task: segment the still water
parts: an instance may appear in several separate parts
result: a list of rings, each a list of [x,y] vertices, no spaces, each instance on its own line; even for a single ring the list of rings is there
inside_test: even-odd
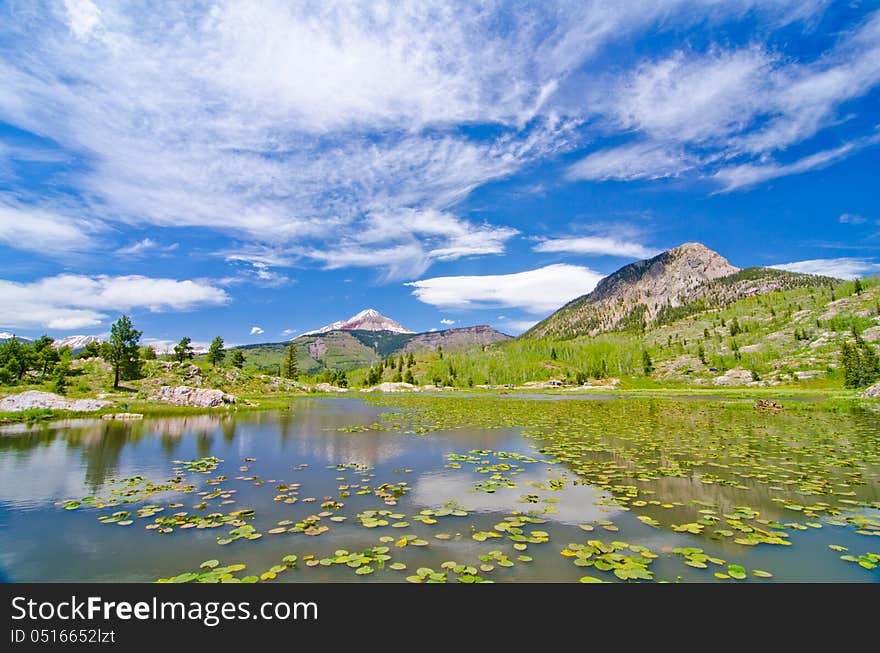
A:
[[[748,575],[742,582],[805,581],[877,582],[879,570],[840,560],[840,555],[880,552],[880,539],[869,530],[825,524],[791,532],[791,546],[746,546],[648,525],[614,502],[608,490],[578,482],[571,470],[537,451],[539,443],[516,428],[463,428],[422,433],[357,428],[379,423],[388,409],[347,398],[296,400],[289,410],[123,422],[78,419],[31,427],[7,426],[0,436],[0,581],[152,581],[198,570],[202,561],[247,565],[243,574],[262,574],[292,553],[298,557],[297,568],[281,572],[272,582],[402,582],[422,567],[441,572],[444,561],[483,569],[474,574],[488,580],[574,582],[585,575],[617,581],[613,573],[573,564],[568,544],[597,540],[638,545],[658,556],[649,560],[654,581],[721,582],[712,572],[726,572],[729,563],[771,572],[772,580]],[[239,519],[261,537],[218,544],[236,527],[147,529],[159,517],[224,514],[239,510],[252,511]],[[653,492],[688,501],[715,502],[720,488],[678,478],[659,479]],[[387,562],[370,563],[373,573],[360,575],[352,565],[328,563],[342,551],[355,552],[379,546],[389,546]],[[694,569],[673,548],[697,547],[725,564]],[[119,480],[142,476],[131,487],[177,479],[168,489],[127,497]],[[511,540],[499,523],[515,521],[518,515],[536,519],[520,526],[527,542]],[[88,497],[115,501],[116,506],[63,508],[63,502]],[[317,535],[289,531],[291,526],[308,518],[327,529]],[[187,468],[185,462],[214,456],[221,462],[203,472]],[[773,515],[780,508],[768,496],[753,498],[751,504]],[[878,520],[878,511],[869,506],[857,509],[870,520]],[[100,522],[119,510],[132,514],[108,523]],[[444,506],[467,514],[430,515]],[[156,505],[155,511],[137,517],[137,509]],[[878,500],[876,487],[867,487],[867,499]],[[407,569],[391,570],[390,563],[403,563]],[[448,573],[451,583],[462,574]]]

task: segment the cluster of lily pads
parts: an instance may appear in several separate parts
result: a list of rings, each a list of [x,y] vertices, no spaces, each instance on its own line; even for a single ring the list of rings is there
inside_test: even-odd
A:
[[[790,546],[796,533],[836,526],[867,537],[880,535],[879,504],[866,489],[880,479],[880,435],[866,430],[860,437],[837,438],[832,423],[810,416],[811,434],[793,415],[775,414],[756,425],[752,414],[724,408],[726,420],[691,406],[676,415],[676,402],[666,402],[662,411],[652,410],[651,402],[544,402],[537,411],[533,402],[505,401],[501,412],[497,399],[406,398],[420,410],[406,415],[426,430],[488,424],[524,427],[534,444],[535,455],[480,449],[446,454],[446,467],[485,475],[472,490],[490,493],[517,489],[521,508],[495,524],[446,529],[439,523],[469,517],[474,511],[453,502],[412,512],[397,506],[411,489],[407,481],[378,483],[374,467],[353,463],[330,465],[328,470],[340,473],[336,497],[301,497],[301,483],[263,479],[250,471],[251,458],[246,458],[234,480],[274,489],[273,501],[285,504],[320,502],[320,511],[280,520],[264,534],[317,536],[332,532],[329,523],[349,520],[362,528],[423,530],[382,535],[377,546],[354,552],[339,548],[332,556],[304,555],[297,559],[306,567],[346,567],[363,577],[382,570],[407,572],[407,582],[487,582],[493,570],[534,562],[528,546],[549,543],[552,533],[540,529],[558,499],[545,495],[586,484],[601,490],[594,503],[602,509],[631,514],[645,526],[677,534],[689,545],[663,550],[689,568],[707,570],[707,579],[738,580],[773,577],[773,573],[727,561],[691,544],[700,537],[713,547]],[[263,537],[250,520],[257,515],[253,509],[206,513],[211,502],[234,503],[235,491],[224,474],[205,479],[203,489],[187,481],[186,472],[208,476],[225,461],[210,455],[197,460],[177,460],[173,478],[157,484],[139,476],[110,483],[107,495],[57,502],[65,510],[121,508],[124,504],[143,503],[142,507],[99,514],[100,522],[128,527],[138,519],[148,520],[144,528],[168,534],[178,529],[232,527],[216,541],[222,546]],[[659,555],[638,544],[595,539],[569,544],[560,552],[578,567],[590,567],[596,573],[580,577],[581,582],[655,580],[652,565]],[[487,543],[471,562],[448,561],[436,568],[421,565],[412,572],[404,562],[392,559],[392,551],[429,546],[433,539]],[[217,560],[207,561],[198,572],[187,572],[160,582],[269,582],[297,565],[294,555],[258,574],[242,576],[244,564],[221,566]],[[871,571],[880,567],[880,554],[850,554],[844,546],[832,545],[841,560]],[[585,531],[618,532],[620,525],[609,519],[596,519],[579,527]],[[194,513],[177,510],[184,504],[161,500],[179,493],[199,496]],[[344,514],[349,496],[384,504]],[[516,477],[535,465],[547,466],[543,479],[522,481]],[[699,492],[699,487],[712,487],[711,494]],[[759,507],[749,499],[760,493]]]

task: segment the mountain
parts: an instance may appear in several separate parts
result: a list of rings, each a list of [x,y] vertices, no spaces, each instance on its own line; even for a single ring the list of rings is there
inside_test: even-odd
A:
[[[338,329],[321,333],[304,334],[291,341],[297,346],[299,370],[306,373],[315,373],[323,369],[350,370],[370,366],[388,357],[442,348],[446,351],[455,351],[512,339],[511,337],[485,325],[470,327],[456,328],[433,332],[418,333],[383,330],[364,330]],[[289,342],[241,346],[249,364],[269,370],[277,368],[286,353]]]
[[[568,338],[619,330],[644,330],[647,326],[663,324],[714,307],[725,306],[740,299],[796,287],[837,283],[834,279],[767,268],[740,269],[732,265],[722,256],[700,243],[686,243],[649,259],[627,265],[600,281],[593,291],[570,302],[523,334],[521,338]]]
[[[374,309],[370,308],[360,312],[346,320],[338,321],[315,330],[303,333],[302,336],[314,335],[338,331],[386,331],[409,334],[414,333],[397,322],[383,315]]]
[[[475,326],[455,328],[439,331],[414,334],[399,352],[405,354],[426,350],[437,350],[440,346],[446,351],[453,351],[475,345],[487,345],[512,339],[506,335],[487,325],[479,325]]]
[[[12,339],[14,336],[17,340],[30,342],[33,341],[29,338],[24,337],[8,332],[0,332],[0,342],[4,342],[4,341]]]
[[[96,343],[100,344],[103,341],[98,336],[88,335],[74,335],[56,339],[52,345],[57,349],[67,346],[74,352],[84,349],[89,343]]]

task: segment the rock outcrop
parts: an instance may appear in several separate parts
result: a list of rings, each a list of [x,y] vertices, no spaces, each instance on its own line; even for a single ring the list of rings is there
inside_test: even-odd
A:
[[[617,330],[641,330],[649,326],[669,322],[712,307],[723,306],[743,298],[766,294],[782,289],[832,283],[833,279],[768,268],[736,268],[719,254],[698,243],[686,243],[649,259],[627,265],[601,280],[593,291],[570,302],[526,332],[525,338],[569,338]]]
[[[478,325],[471,327],[454,328],[441,331],[421,333],[413,336],[399,352],[405,354],[427,350],[436,350],[441,346],[446,352],[475,345],[487,345],[512,339],[511,337],[487,325]]]
[[[384,382],[376,386],[362,389],[361,392],[418,392],[419,390],[418,386],[403,382]]]
[[[320,383],[315,386],[315,390],[321,392],[329,392],[344,393],[349,391],[348,388],[344,388],[327,383]]]
[[[156,393],[149,397],[150,400],[161,401],[173,405],[199,407],[216,407],[235,403],[235,397],[216,389],[206,389],[187,386],[161,386]]]
[[[43,409],[66,410],[78,412],[85,412],[96,411],[111,404],[113,402],[91,399],[69,400],[60,395],[39,391],[31,390],[0,399],[0,412],[18,412],[31,409]]]
[[[871,386],[865,389],[861,394],[862,397],[869,398],[880,398],[880,383]]]

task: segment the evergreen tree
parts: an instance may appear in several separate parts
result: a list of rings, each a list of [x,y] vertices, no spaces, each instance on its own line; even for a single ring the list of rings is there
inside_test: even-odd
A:
[[[653,373],[654,369],[653,363],[650,355],[647,350],[642,350],[642,363],[643,371],[645,375],[649,375]]]
[[[414,353],[410,352],[407,359],[407,367],[410,368],[414,366],[415,364],[415,360]]]
[[[557,360],[557,354],[555,348],[556,347],[551,347],[550,358],[552,360]]]
[[[188,337],[183,337],[178,344],[173,347],[173,359],[177,362],[182,364],[187,360],[194,358],[194,351],[191,345],[192,340]]]
[[[135,379],[140,371],[139,348],[139,342],[142,332],[135,329],[129,317],[123,314],[118,320],[111,325],[109,342],[105,350],[106,358],[114,367],[114,389],[118,389],[120,379]]]
[[[699,345],[698,350],[698,357],[700,361],[703,365],[707,364],[706,356],[704,347],[701,345]]]
[[[394,374],[392,377],[392,382],[398,383],[403,381],[403,377],[400,370],[396,369]]]
[[[411,370],[409,369],[408,368],[404,376],[404,382],[408,383],[412,385],[416,385],[414,376],[413,375]]]
[[[364,382],[364,386],[373,386],[381,383],[383,372],[383,363],[380,362],[370,368]]]
[[[70,366],[69,359],[66,359],[59,362],[52,371],[52,382],[51,387],[53,392],[62,395],[66,393],[67,385],[67,377],[70,371]]]
[[[861,294],[863,290],[863,286],[859,278],[856,278],[854,284],[854,293],[855,295],[859,295]]]
[[[22,380],[24,376],[35,364],[36,357],[33,350],[33,346],[20,340],[14,336],[0,345],[0,370],[2,370],[2,375],[6,383]]]
[[[730,337],[734,337],[739,334],[742,330],[739,323],[737,318],[735,316],[730,322],[729,331],[730,329]]]
[[[242,368],[246,360],[246,358],[241,349],[234,349],[231,355],[230,361],[233,367],[240,369]]]
[[[220,336],[216,336],[210,344],[207,356],[208,360],[214,368],[217,364],[222,364],[223,360],[225,359],[226,353],[224,349],[224,341]]]
[[[848,388],[858,388],[868,386],[880,379],[880,361],[874,348],[859,336],[855,335],[855,343],[846,342],[842,345],[840,359],[844,374],[844,386]]]
[[[439,359],[442,360],[443,358],[443,350],[442,346],[438,346],[438,348],[437,350]]]
[[[346,372],[344,370],[340,370],[337,375],[336,382],[337,387],[348,388],[348,381]]]
[[[32,346],[34,351],[36,367],[40,370],[41,376],[44,377],[49,373],[60,360],[60,354],[53,346],[54,340],[46,335],[42,335],[39,339],[35,340]]]
[[[95,342],[90,342],[85,345],[82,351],[78,354],[76,356],[77,359],[81,359],[96,358],[101,356],[101,348],[99,343]]]
[[[282,364],[282,376],[289,379],[296,380],[299,376],[297,357],[297,346],[291,343],[287,348],[287,354]]]
[[[154,346],[145,346],[140,348],[140,358],[143,360],[157,360],[157,355]]]

